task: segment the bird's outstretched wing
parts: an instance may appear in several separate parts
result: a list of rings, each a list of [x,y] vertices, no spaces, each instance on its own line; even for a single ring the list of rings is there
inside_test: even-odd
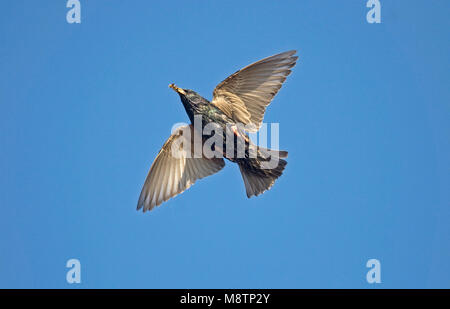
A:
[[[265,110],[281,87],[287,76],[291,73],[291,69],[296,63],[298,57],[293,55],[297,52],[292,50],[263,59],[248,66],[238,71],[227,78],[218,85],[214,90],[212,103],[237,122],[245,124],[249,127],[248,131],[253,132],[257,131],[260,127],[264,116]]]
[[[137,207],[138,210],[142,208],[144,212],[152,209],[168,199],[181,193],[187,189],[198,179],[214,174],[223,168],[225,164],[223,158],[213,158],[209,159],[201,155],[198,157],[194,156],[194,135],[198,133],[193,129],[192,125],[188,125],[179,128],[170,136],[161,149],[151,167],[144,184],[140,195]],[[201,141],[201,135],[198,140]]]

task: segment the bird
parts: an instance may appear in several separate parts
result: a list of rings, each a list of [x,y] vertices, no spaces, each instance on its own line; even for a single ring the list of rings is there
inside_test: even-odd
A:
[[[274,183],[282,174],[287,163],[287,151],[267,149],[253,144],[248,134],[256,132],[260,129],[266,109],[280,89],[297,61],[296,50],[290,50],[257,61],[233,73],[214,88],[212,101],[208,101],[193,90],[180,88],[173,83],[169,85],[179,96],[191,123],[175,129],[162,147],[151,166],[138,199],[137,210],[149,211],[171,198],[183,192],[200,179],[218,173],[225,165],[224,158],[231,162],[238,164],[244,183],[247,197],[257,196],[270,189]],[[225,139],[221,142],[213,143],[210,148],[214,155],[206,155],[205,146],[213,136],[212,132]],[[269,168],[262,166],[268,164],[269,159],[277,163]],[[209,125],[214,128],[208,132],[204,132]]]

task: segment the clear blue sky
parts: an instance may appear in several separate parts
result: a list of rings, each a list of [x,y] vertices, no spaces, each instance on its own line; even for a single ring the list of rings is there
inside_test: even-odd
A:
[[[308,288],[377,288],[450,287],[450,180],[449,1],[381,1],[381,24],[366,23],[366,1],[157,1],[81,0],[82,24],[66,23],[66,1],[22,1],[4,1],[0,11],[0,263],[0,287],[57,288]],[[228,163],[222,172],[196,183],[192,188],[149,213],[136,212],[136,202],[148,169],[175,122],[189,121],[177,95],[167,87],[170,82],[195,90],[210,100],[214,86],[236,70],[261,58],[290,49],[298,49],[299,63],[266,113],[265,122],[280,122],[280,147],[289,151],[287,170],[271,190],[257,198],[247,199],[238,167]],[[81,260],[82,282],[79,286],[66,283],[66,262],[73,257]],[[366,261],[372,258],[380,260],[382,284],[372,286],[366,282]]]

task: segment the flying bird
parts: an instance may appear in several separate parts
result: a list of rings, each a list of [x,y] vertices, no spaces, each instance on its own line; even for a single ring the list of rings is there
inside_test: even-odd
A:
[[[256,196],[271,188],[277,178],[281,176],[287,163],[283,158],[287,158],[287,152],[262,148],[253,144],[246,132],[257,132],[261,126],[266,108],[277,93],[295,65],[297,60],[296,51],[292,50],[265,58],[247,66],[231,75],[216,86],[213,92],[213,98],[211,102],[201,96],[192,90],[179,88],[173,84],[168,85],[178,94],[192,124],[177,128],[162,147],[152,165],[144,183],[137,205],[137,210],[147,211],[188,189],[197,180],[216,173],[224,167],[225,163],[223,158],[238,164],[245,186],[247,197]],[[214,143],[211,148],[217,156],[205,155],[203,147],[211,137],[213,132],[222,132],[223,143]],[[273,159],[276,165],[269,168],[263,166]],[[210,132],[205,132],[208,125],[213,125],[214,130]],[[200,152],[197,151],[195,141],[200,143]],[[199,126],[194,122],[200,119]],[[245,149],[239,153],[239,149]]]

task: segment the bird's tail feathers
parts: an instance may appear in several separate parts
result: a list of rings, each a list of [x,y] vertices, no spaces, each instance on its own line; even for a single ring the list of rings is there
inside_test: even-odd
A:
[[[277,164],[272,167],[267,164],[267,156],[264,158],[259,156],[256,158],[246,158],[237,161],[242,175],[246,190],[247,197],[257,196],[262,193],[271,188],[277,178],[278,179],[282,174],[284,169],[287,164],[287,161],[280,158],[286,158],[288,153],[285,151],[275,151],[268,149],[259,149],[263,154],[265,150],[272,155],[271,159]]]

